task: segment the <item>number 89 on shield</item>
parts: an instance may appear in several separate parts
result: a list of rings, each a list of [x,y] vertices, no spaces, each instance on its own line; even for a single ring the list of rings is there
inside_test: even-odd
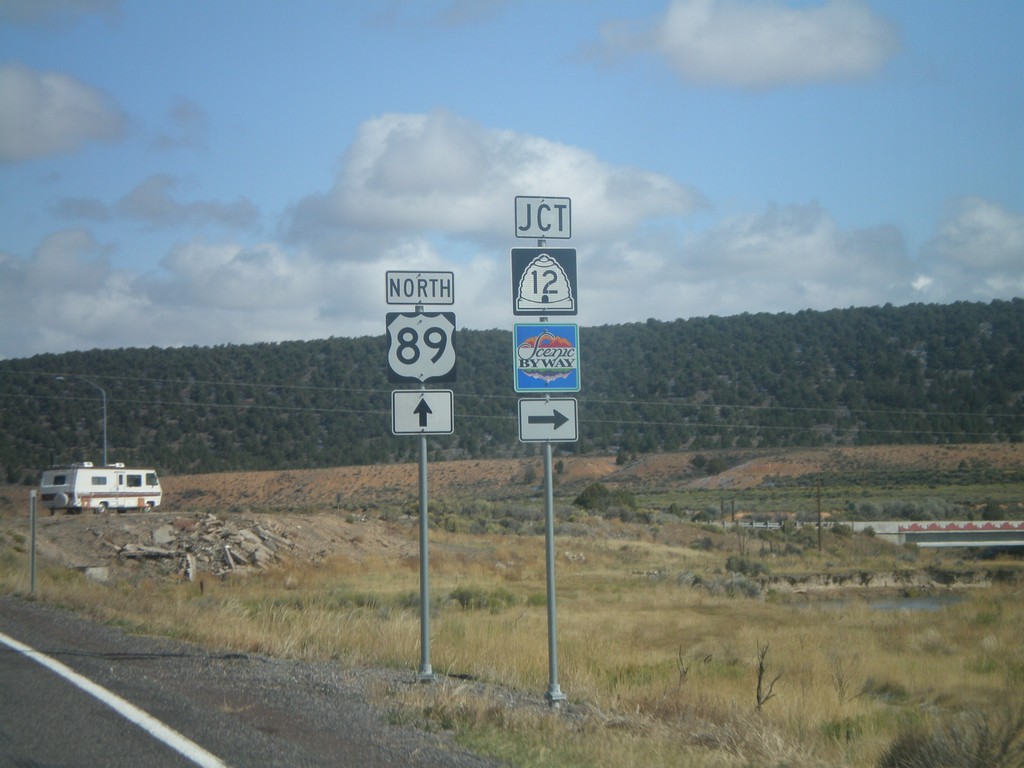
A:
[[[450,383],[456,380],[455,335],[456,321],[455,314],[448,312],[428,313],[418,312],[414,313],[387,313],[388,381],[395,383]]]

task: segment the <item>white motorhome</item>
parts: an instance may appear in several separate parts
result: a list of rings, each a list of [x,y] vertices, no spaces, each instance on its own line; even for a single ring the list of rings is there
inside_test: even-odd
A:
[[[52,467],[43,471],[40,483],[40,498],[42,506],[51,509],[79,513],[85,510],[96,512],[111,510],[151,510],[161,504],[162,490],[155,470],[146,468],[126,468],[123,463],[116,463],[108,466],[96,467],[89,461]]]

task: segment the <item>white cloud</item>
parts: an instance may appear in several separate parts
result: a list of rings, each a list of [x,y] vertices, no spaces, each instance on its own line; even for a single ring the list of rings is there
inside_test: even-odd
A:
[[[954,201],[948,208],[936,235],[925,248],[931,258],[941,259],[951,264],[958,264],[968,268],[1001,271],[1011,270],[1024,276],[1024,215],[1012,212],[994,203],[976,196],[971,196]]]
[[[327,259],[300,248],[272,242],[247,247],[237,243],[179,243],[163,258],[160,271],[143,273],[112,268],[106,256],[111,247],[98,243],[86,230],[66,230],[47,237],[27,262],[0,254],[0,304],[21,309],[0,315],[0,348],[6,356],[21,356],[41,351],[99,347],[204,345],[383,334],[385,312],[384,277],[388,269],[451,270],[456,276],[456,311],[460,328],[511,328],[512,320],[507,252],[482,244],[466,259],[453,259],[420,233],[402,234],[364,254]],[[846,231],[818,204],[772,205],[760,212],[722,220],[704,232],[681,238],[670,224],[631,230],[601,243],[579,244],[580,324],[585,326],[708,315],[726,316],[745,312],[779,312],[924,301],[1007,298],[1024,294],[1024,217],[975,197],[953,205],[921,260],[910,259],[902,236],[891,226]]]
[[[931,300],[1010,298],[1024,295],[1024,214],[1014,212],[975,195],[953,201],[948,207],[935,235],[923,248],[922,266],[930,273],[928,281],[922,284],[921,292]]]
[[[212,244],[189,243],[177,245],[160,264],[172,277],[169,284],[163,284],[160,291],[169,291],[175,302],[193,307],[260,312],[271,311],[304,303],[314,304],[323,297],[318,274],[321,270],[310,272],[301,262],[270,242],[249,248],[229,243]]]
[[[663,57],[682,82],[703,85],[721,85],[757,89],[786,85],[861,78],[877,72],[900,47],[894,27],[871,12],[870,7],[858,0],[828,0],[824,4],[792,6],[766,0],[674,0],[660,19],[642,28],[620,22],[604,25],[599,52],[609,58],[648,52]]]
[[[230,228],[247,229],[255,227],[259,219],[259,212],[251,202],[243,197],[232,203],[223,203],[216,201],[196,201],[183,203],[173,198],[172,193],[179,183],[176,178],[166,174],[156,174],[145,179],[117,202],[114,208],[117,213],[153,226],[168,227],[187,225],[196,226],[211,223]]]
[[[383,334],[384,316],[384,275],[387,268],[379,262],[326,262],[269,242],[247,248],[235,243],[191,243],[177,245],[161,264],[166,273],[145,287],[146,297],[162,316],[174,319],[160,331],[170,345],[190,344],[237,343]]]
[[[0,65],[0,160],[15,161],[75,150],[87,142],[115,140],[122,135],[125,119],[111,100],[102,93],[65,74],[32,70],[17,64]]]
[[[428,114],[388,114],[364,123],[346,154],[332,189],[325,195],[313,195],[301,201],[293,211],[288,235],[298,241],[313,244],[324,250],[337,250],[336,239],[346,233],[443,232],[450,236],[492,239],[514,230],[513,203],[516,194],[544,194],[572,197],[575,215],[574,228],[595,237],[628,230],[647,217],[667,215],[684,216],[704,204],[699,193],[663,175],[636,169],[610,166],[584,150],[512,131],[491,130],[441,109]]]
[[[612,323],[656,317],[662,319],[703,315],[724,315],[761,311],[776,312],[907,302],[914,277],[901,236],[890,227],[843,232],[828,213],[815,204],[770,206],[763,212],[724,220],[707,231],[676,243],[669,237],[620,242],[589,260],[586,282],[581,274],[581,305],[589,323]],[[606,308],[617,308],[618,318]]]
[[[388,267],[380,262],[330,263],[291,253],[270,242],[246,249],[233,243],[177,245],[162,263],[163,271],[141,272],[113,268],[106,257],[107,247],[97,243],[87,231],[78,229],[52,233],[25,261],[0,252],[0,305],[18,310],[0,313],[0,350],[3,357],[22,357],[40,352],[98,348],[204,345],[383,334],[384,322],[384,274]]]
[[[0,255],[0,305],[18,310],[4,312],[0,318],[0,347],[8,357],[40,352],[119,346],[134,337],[140,329],[131,322],[133,310],[140,302],[133,285],[136,275],[112,270],[106,255],[108,248],[100,244],[85,229],[57,231],[43,240],[30,259],[26,261]]]
[[[69,220],[104,222],[119,217],[141,223],[155,229],[181,227],[201,228],[210,224],[230,229],[253,230],[258,226],[261,214],[253,203],[243,196],[230,204],[214,200],[180,201],[174,196],[181,180],[168,174],[154,174],[144,179],[110,207],[97,198],[81,197],[63,198],[50,207],[53,213]]]
[[[510,328],[512,323],[507,248],[527,244],[513,237],[515,194],[564,194],[573,198],[574,239],[579,256],[580,324],[585,326],[684,317],[964,299],[990,300],[1024,294],[1024,216],[976,196],[954,202],[919,258],[912,258],[900,232],[890,225],[848,231],[816,203],[767,206],[764,210],[714,221],[702,228],[685,218],[701,201],[699,195],[665,176],[607,164],[586,151],[507,131],[492,131],[443,111],[426,115],[387,115],[365,123],[343,162],[330,193],[304,199],[292,214],[290,238],[254,244],[202,241],[196,233],[169,249],[155,271],[112,268],[107,255],[123,245],[99,243],[86,229],[65,230],[46,237],[27,261],[0,253],[0,305],[23,308],[0,315],[0,348],[6,356],[91,347],[204,345],[383,334],[385,312],[384,275],[391,268],[454,271],[459,328]],[[209,202],[178,202],[175,178],[154,175],[109,209],[89,199],[66,200],[57,208],[108,224],[110,213],[156,224],[228,222],[245,209]]]

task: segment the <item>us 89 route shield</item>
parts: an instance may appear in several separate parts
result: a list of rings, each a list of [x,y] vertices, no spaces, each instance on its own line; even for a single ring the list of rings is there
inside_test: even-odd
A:
[[[388,381],[394,383],[450,383],[456,381],[456,364],[455,341],[456,318],[454,313],[446,312],[429,313],[419,312],[415,313],[387,313]]]

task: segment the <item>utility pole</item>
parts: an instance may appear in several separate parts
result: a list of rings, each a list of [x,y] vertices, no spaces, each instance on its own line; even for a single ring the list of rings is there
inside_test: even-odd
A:
[[[817,531],[818,547],[819,553],[822,549],[822,520],[821,497],[821,489],[820,480],[816,483],[817,493]]]
[[[86,378],[79,376],[70,376],[91,386],[100,392],[102,401],[102,436],[103,458],[103,467],[109,466],[108,462],[107,447],[107,396],[104,389],[94,382]],[[56,381],[61,382],[65,381],[65,376],[56,376]]]

